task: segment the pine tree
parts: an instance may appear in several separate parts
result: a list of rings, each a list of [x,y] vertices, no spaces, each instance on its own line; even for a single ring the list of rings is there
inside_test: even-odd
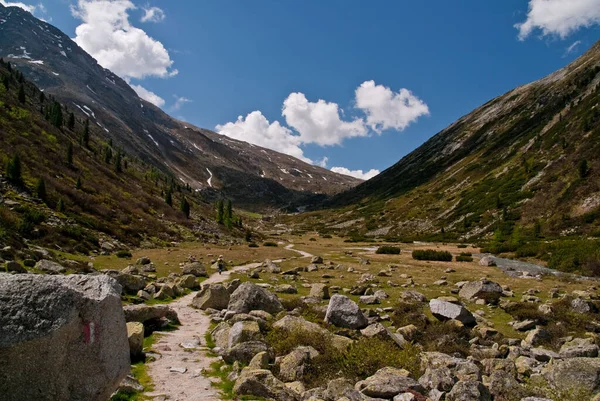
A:
[[[39,178],[36,184],[36,193],[38,198],[43,201],[46,202],[47,199],[47,195],[45,182],[43,178]]]
[[[44,103],[45,99],[45,95],[43,91],[40,91],[39,100],[40,103]]]
[[[127,170],[128,166],[128,162],[127,159],[124,159],[123,162],[123,169],[126,170]]]
[[[59,212],[61,213],[65,211],[65,206],[64,202],[62,198],[60,198],[57,204],[56,208],[57,212]]]
[[[223,200],[219,199],[216,204],[217,214],[216,220],[218,224],[223,224],[224,222],[224,209]]]
[[[82,190],[82,181],[80,177],[78,177],[76,184],[76,189],[80,190],[81,188]]]
[[[180,209],[184,214],[187,217],[185,218],[189,218],[190,214],[190,206],[187,200],[184,195],[181,200]]]
[[[104,155],[104,162],[109,165],[112,159],[112,152],[111,148],[107,145],[105,146]]]
[[[67,125],[68,129],[72,131],[74,129],[75,125],[75,118],[73,112],[70,112],[69,115],[68,121]]]
[[[9,88],[9,81],[8,76],[4,76],[3,79],[3,84],[6,90],[10,89]]]
[[[17,72],[18,82],[22,84],[24,81],[24,76],[22,72],[18,71]]]
[[[117,173],[121,173],[122,172],[122,168],[121,164],[122,156],[120,151],[117,151],[114,164],[115,166],[115,170]]]
[[[228,219],[232,220],[233,217],[232,204],[231,200],[228,199],[226,203],[225,214],[225,218]]]
[[[166,204],[169,204],[167,205],[172,206],[172,193],[170,189],[168,189],[165,195],[165,197],[164,199]]]
[[[69,141],[67,149],[66,157],[68,166],[72,166],[73,162],[73,146],[71,142]]]
[[[7,62],[7,68],[8,72],[12,72],[12,67],[10,62]]]
[[[61,104],[56,101],[54,101],[50,113],[50,121],[52,125],[58,128],[62,127],[63,123],[63,118]]]
[[[82,135],[82,145],[87,148],[89,147],[89,119],[86,119],[84,126],[84,129]]]
[[[18,95],[18,101],[21,103],[25,103],[26,100],[24,86],[22,83],[19,88]]]
[[[22,184],[22,177],[21,162],[19,157],[16,153],[14,156],[7,161],[5,169],[6,177],[8,181],[16,185]]]
[[[580,178],[584,178],[588,175],[589,171],[589,168],[587,160],[584,159],[579,162],[578,167],[579,176]]]

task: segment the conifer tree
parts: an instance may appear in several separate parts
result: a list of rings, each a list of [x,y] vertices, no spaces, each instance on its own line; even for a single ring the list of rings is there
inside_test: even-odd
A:
[[[76,189],[80,190],[81,188],[82,190],[82,181],[80,177],[78,177],[76,184]]]
[[[73,112],[70,112],[69,115],[67,126],[71,131],[74,129],[75,125],[75,118]]]
[[[218,224],[223,224],[224,222],[224,209],[223,200],[219,199],[216,204],[217,214],[216,220]]]
[[[68,166],[72,166],[73,164],[73,147],[71,142],[69,141],[67,149],[66,157]]]
[[[16,154],[7,161],[5,169],[6,177],[8,181],[16,185],[22,184],[22,177],[21,162],[18,154]]]
[[[63,118],[61,104],[56,101],[54,101],[50,113],[50,121],[52,125],[58,128],[62,127],[63,123]]]
[[[184,214],[187,217],[185,218],[189,218],[190,212],[190,206],[187,200],[184,195],[181,200],[180,209]]]
[[[110,163],[112,159],[112,152],[111,148],[107,145],[105,146],[104,155],[104,160],[106,164],[110,164]]]
[[[167,205],[172,206],[172,193],[170,189],[168,189],[165,195],[165,197],[164,199],[166,204],[169,204]]]
[[[56,208],[57,212],[61,212],[61,213],[65,211],[65,206],[64,202],[62,198],[60,198],[57,204]]]
[[[43,91],[40,91],[39,99],[40,103],[44,103],[45,99],[45,95]]]
[[[36,193],[38,198],[43,201],[46,202],[47,199],[47,195],[45,182],[43,178],[39,178],[36,184]]]
[[[9,88],[9,81],[8,76],[4,76],[3,79],[3,84],[6,90],[10,89]]]
[[[87,148],[89,147],[89,119],[86,119],[84,126],[84,129],[82,135],[82,145]]]
[[[120,151],[117,151],[117,153],[115,159],[115,170],[117,173],[121,173],[122,171],[121,160],[122,162],[122,156]]]
[[[230,229],[232,228],[233,222],[232,202],[228,199],[226,203],[225,210],[224,224]]]
[[[19,87],[18,96],[18,101],[21,103],[25,103],[26,100],[24,87],[22,83]]]

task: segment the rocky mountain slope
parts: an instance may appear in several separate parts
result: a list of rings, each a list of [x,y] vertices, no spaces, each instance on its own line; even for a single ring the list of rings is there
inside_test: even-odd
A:
[[[332,231],[351,232],[376,236],[423,236],[441,232],[459,238],[473,238],[499,229],[509,235],[515,227],[522,227],[548,234],[598,234],[600,229],[600,47],[599,41],[587,52],[568,66],[538,81],[522,86],[494,99],[460,119],[433,137],[393,166],[367,182],[334,197],[328,204],[329,210],[301,217],[306,225]]]
[[[126,151],[166,173],[171,173],[183,183],[203,192],[209,200],[220,196],[219,191],[238,205],[257,211],[267,208],[294,207],[305,203],[316,194],[332,194],[358,184],[359,180],[310,165],[292,157],[228,138],[174,119],[155,106],[139,98],[130,86],[116,75],[100,66],[97,62],[66,35],[51,25],[37,19],[27,12],[17,7],[0,6],[0,56],[16,65],[31,80],[47,93],[52,94],[74,111],[79,119],[89,118],[99,129],[104,140],[111,139]]]

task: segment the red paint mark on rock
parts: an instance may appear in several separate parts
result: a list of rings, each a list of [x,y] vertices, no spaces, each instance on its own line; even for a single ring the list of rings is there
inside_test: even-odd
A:
[[[83,328],[84,340],[86,344],[93,344],[95,343],[97,339],[96,326],[94,322],[86,322]]]

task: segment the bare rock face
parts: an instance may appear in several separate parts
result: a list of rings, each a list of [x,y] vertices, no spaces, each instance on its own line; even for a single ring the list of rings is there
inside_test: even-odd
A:
[[[58,400],[70,400],[107,401],[130,370],[129,347],[125,320],[120,297],[121,289],[115,280],[107,276],[66,276],[12,275],[0,274],[0,394],[3,401]]]
[[[231,295],[227,309],[237,313],[248,313],[253,310],[262,310],[272,314],[276,314],[284,309],[277,296],[251,282],[245,282],[238,287]]]
[[[336,294],[330,300],[326,314],[325,321],[338,327],[342,327],[352,329],[362,329],[367,327],[368,323],[367,319],[362,312],[356,303],[347,297],[342,295]]]

